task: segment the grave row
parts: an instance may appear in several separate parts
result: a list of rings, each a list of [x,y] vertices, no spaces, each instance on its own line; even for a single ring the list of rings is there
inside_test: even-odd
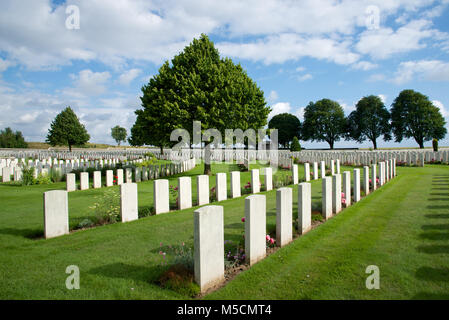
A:
[[[223,219],[224,211],[223,207],[214,205],[200,208],[194,211],[194,277],[203,292],[224,281],[224,224]],[[266,256],[266,195],[251,195],[245,199],[245,252],[246,262],[250,265],[255,264]],[[292,230],[293,214],[292,188],[285,187],[276,190],[276,241],[278,246],[285,246],[293,240]],[[326,220],[341,212],[342,198],[341,173],[334,173],[332,177],[324,176],[322,184],[322,193],[323,215]],[[303,182],[298,185],[298,233],[303,234],[311,230],[311,183]],[[387,162],[379,162],[379,187],[395,176],[395,161],[391,160]],[[355,202],[360,201],[360,169],[354,169],[354,176],[353,189]],[[343,176],[345,199],[351,199],[351,179],[349,171],[344,171]],[[369,176],[370,168],[365,165],[363,187],[367,196],[370,191]],[[372,190],[376,190],[377,167],[375,163],[371,168],[372,176]],[[350,206],[350,202],[345,201],[345,205]]]

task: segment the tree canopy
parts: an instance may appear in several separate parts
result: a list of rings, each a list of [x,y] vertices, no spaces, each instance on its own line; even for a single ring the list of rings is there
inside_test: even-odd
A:
[[[219,53],[207,36],[203,34],[199,39],[195,39],[180,53],[171,60],[171,64],[167,61],[161,66],[158,73],[150,79],[148,84],[142,87],[142,108],[136,111],[137,119],[131,131],[130,143],[134,145],[155,145],[160,147],[171,146],[170,135],[174,129],[182,128],[189,131],[192,138],[192,124],[194,120],[201,121],[202,130],[214,128],[220,131],[224,137],[225,129],[240,129],[245,130],[251,128],[258,129],[266,125],[268,115],[271,110],[266,104],[263,92],[247,74],[239,64],[234,64],[230,58],[220,58]]]
[[[19,131],[13,132],[13,130],[9,127],[8,127],[1,131],[0,132],[0,148],[27,148],[28,146],[21,132]]]
[[[390,114],[379,96],[371,95],[362,98],[356,105],[356,110],[352,111],[348,117],[347,126],[348,139],[350,138],[355,140],[360,143],[368,139],[373,142],[374,149],[377,149],[377,139],[383,135],[384,140],[387,141],[391,140],[391,127],[389,122],[390,118]]]
[[[302,136],[304,140],[321,141],[325,141],[329,143],[330,149],[334,149],[334,143],[344,137],[346,133],[346,120],[343,109],[338,103],[329,99],[323,99],[314,103],[312,102],[305,108],[304,119],[302,126]]]
[[[48,143],[52,146],[63,145],[68,146],[71,152],[73,145],[82,145],[88,142],[90,138],[90,136],[85,128],[83,124],[81,124],[78,118],[74,112],[70,107],[66,107],[62,112],[57,115],[51,124],[48,133],[46,141]]]
[[[126,141],[127,133],[126,129],[117,125],[115,127],[111,128],[111,134],[112,138],[116,141],[119,146],[122,141]]]
[[[401,142],[405,138],[413,138],[418,144],[420,148],[424,148],[424,142],[432,140],[434,138],[440,140],[444,138],[447,132],[445,125],[445,121],[438,107],[434,106],[427,96],[413,90],[403,90],[394,101],[391,108],[392,128],[396,142]]]
[[[290,151],[294,152],[301,151],[301,146],[299,142],[299,139],[295,136],[294,138],[293,136],[292,142],[290,147]]]
[[[284,148],[288,148],[290,143],[295,136],[296,138],[300,137],[301,124],[299,119],[295,115],[287,113],[283,113],[274,116],[269,122],[268,125],[268,129],[278,129],[278,141]]]

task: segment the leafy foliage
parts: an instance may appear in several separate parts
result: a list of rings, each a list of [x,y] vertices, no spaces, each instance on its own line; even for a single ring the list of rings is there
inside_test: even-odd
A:
[[[348,139],[351,138],[360,143],[367,139],[372,140],[375,149],[377,149],[377,139],[383,134],[385,142],[391,140],[391,127],[389,122],[390,118],[390,114],[380,98],[374,95],[370,95],[362,98],[357,104],[355,110],[348,116],[347,127]]]
[[[295,115],[287,113],[283,113],[274,116],[268,123],[268,129],[278,129],[278,142],[286,148],[288,148],[289,144],[293,139],[295,137],[300,137],[301,124],[299,120]]]
[[[427,96],[413,90],[403,90],[395,100],[391,107],[392,129],[395,136],[395,142],[401,142],[405,138],[413,138],[419,144],[420,148],[424,148],[424,142],[432,140],[432,138],[439,139],[443,139],[447,132],[444,119],[440,112],[438,107],[434,106]]]
[[[8,127],[1,131],[0,132],[0,148],[28,148],[28,144],[26,143],[22,134],[20,131],[13,132],[11,128],[9,127]]]
[[[119,146],[122,141],[126,141],[127,133],[126,129],[117,125],[116,127],[111,128],[111,134],[112,138],[116,141]]]
[[[220,58],[219,53],[207,36],[203,34],[199,39],[195,39],[179,54],[172,59],[171,64],[167,61],[159,68],[159,73],[150,79],[148,84],[142,87],[142,109],[136,110],[137,119],[131,130],[131,136],[128,140],[131,145],[141,145],[145,144],[159,146],[161,150],[165,146],[171,146],[175,143],[170,141],[170,134],[174,129],[181,128],[187,129],[192,137],[192,124],[194,120],[201,121],[202,129],[217,128],[224,136],[225,129],[237,129],[260,128],[266,125],[268,114],[270,110],[266,103],[262,90],[248,76],[240,64],[236,65],[229,58]]]
[[[294,152],[299,151],[301,151],[301,146],[297,137],[295,135],[295,138],[294,136],[290,147],[290,151]]]
[[[302,135],[304,140],[321,141],[326,141],[332,150],[334,147],[334,143],[346,135],[346,121],[343,109],[338,103],[329,99],[323,99],[313,103],[311,101],[305,109],[303,126],[302,127]]]
[[[46,142],[53,146],[62,145],[68,145],[70,152],[73,145],[83,145],[89,141],[90,137],[85,128],[80,122],[78,118],[74,112],[69,106],[56,116],[49,129]]]

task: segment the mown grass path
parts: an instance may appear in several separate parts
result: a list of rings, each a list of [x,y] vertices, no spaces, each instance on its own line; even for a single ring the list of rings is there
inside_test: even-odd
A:
[[[399,176],[379,190],[294,242],[256,265],[246,272],[241,274],[224,288],[206,297],[213,299],[249,298],[254,299],[427,299],[449,299],[449,170],[444,166],[433,166],[424,168],[398,168]],[[368,290],[365,285],[367,275],[365,271],[368,265],[378,265],[380,272],[380,290]]]

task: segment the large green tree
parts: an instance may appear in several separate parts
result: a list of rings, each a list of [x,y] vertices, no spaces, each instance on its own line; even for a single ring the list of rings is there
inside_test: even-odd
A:
[[[46,142],[53,146],[61,145],[65,145],[69,147],[69,151],[71,151],[73,145],[82,145],[88,142],[90,138],[90,136],[85,128],[83,124],[81,124],[77,116],[71,108],[72,107],[66,107],[62,112],[57,115],[51,124],[48,133],[47,137]]]
[[[344,137],[346,132],[346,120],[343,109],[338,103],[329,99],[323,99],[314,103],[312,102],[305,108],[304,119],[302,126],[302,137],[304,140],[321,141],[326,141],[332,150],[334,147],[334,143]]]
[[[161,150],[165,146],[171,146],[170,135],[174,129],[181,128],[189,131],[192,138],[192,124],[194,120],[201,121],[202,132],[207,129],[214,128],[220,131],[224,142],[225,129],[235,129],[239,128],[244,131],[249,128],[258,129],[266,125],[268,115],[271,110],[266,104],[263,92],[247,74],[239,64],[234,64],[230,58],[220,58],[219,53],[207,36],[203,34],[199,39],[195,39],[180,53],[171,60],[171,64],[167,61],[159,68],[159,73],[151,78],[148,84],[142,87],[142,108],[136,111],[137,119],[131,131],[130,143],[136,145],[146,144],[159,146]],[[210,165],[205,165],[205,173],[210,173]]]
[[[26,143],[22,134],[20,131],[13,132],[13,130],[9,127],[8,127],[1,131],[0,132],[0,148],[27,148],[28,144]]]
[[[115,127],[111,128],[111,135],[114,140],[118,143],[118,147],[119,146],[122,141],[126,141],[127,133],[126,129],[117,125]]]
[[[384,140],[387,141],[391,140],[391,135],[390,114],[379,96],[371,95],[362,98],[356,105],[356,110],[352,111],[348,117],[347,128],[348,139],[353,139],[360,143],[368,139],[373,142],[374,149],[377,149],[377,139],[383,135]]]
[[[269,129],[278,129],[278,141],[284,148],[288,148],[290,143],[294,137],[300,137],[300,133],[301,127],[300,121],[295,115],[287,113],[283,113],[274,116],[269,122],[268,125]]]
[[[432,140],[434,138],[440,140],[444,138],[447,132],[445,125],[445,121],[438,107],[434,106],[427,96],[413,90],[403,90],[394,101],[391,108],[392,128],[396,142],[401,142],[405,138],[413,138],[418,144],[420,148],[424,148],[424,142]]]

